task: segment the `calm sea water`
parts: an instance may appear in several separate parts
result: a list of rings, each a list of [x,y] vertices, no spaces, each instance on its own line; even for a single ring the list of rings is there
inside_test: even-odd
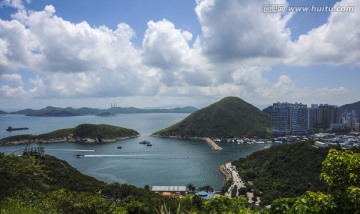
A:
[[[0,138],[20,134],[40,134],[63,128],[70,128],[83,123],[102,124],[109,124],[134,129],[140,133],[142,137],[118,141],[113,143],[98,145],[70,143],[43,144],[46,153],[57,157],[66,161],[83,173],[107,182],[127,183],[141,187],[147,184],[151,186],[156,185],[185,185],[192,182],[197,187],[209,184],[215,188],[220,189],[223,183],[223,177],[219,171],[219,166],[223,163],[243,157],[263,148],[262,144],[243,145],[224,143],[218,144],[225,149],[221,151],[214,151],[205,142],[201,141],[156,138],[149,136],[154,132],[167,127],[185,118],[189,114],[124,114],[111,117],[88,116],[70,117],[31,117],[19,115],[12,115],[0,116]],[[16,146],[0,146],[0,151],[9,154],[26,146],[17,144]],[[6,132],[5,129],[10,125],[14,127],[29,127],[29,130]],[[148,140],[154,145],[150,147],[138,143],[143,140]],[[74,158],[74,155],[79,153],[84,154],[85,158]],[[122,149],[117,149],[117,146],[122,146]]]

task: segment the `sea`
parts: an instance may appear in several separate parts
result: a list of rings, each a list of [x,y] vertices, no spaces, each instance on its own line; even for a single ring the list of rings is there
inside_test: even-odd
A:
[[[45,153],[66,161],[84,174],[91,176],[108,183],[127,183],[139,187],[150,186],[171,186],[186,185],[191,183],[198,187],[209,185],[216,189],[221,189],[224,179],[219,170],[221,164],[247,156],[256,151],[263,149],[267,144],[240,144],[223,142],[217,143],[224,149],[220,151],[212,150],[205,141],[172,139],[152,137],[152,133],[167,127],[184,119],[189,114],[167,113],[146,113],[142,114],[119,114],[114,116],[102,117],[93,115],[70,117],[38,117],[19,115],[6,115],[0,116],[0,139],[10,136],[24,134],[40,134],[64,128],[71,128],[83,123],[98,124],[108,124],[133,129],[140,133],[140,137],[117,141],[112,143],[100,144],[64,143],[42,144],[45,149]],[[0,152],[10,154],[25,148],[25,145],[14,145],[10,146],[0,146]],[[10,132],[5,131],[9,125],[15,128],[27,127],[30,129]],[[150,141],[153,146],[148,146],[138,143],[144,140]],[[75,154],[84,154],[83,158],[74,158]]]

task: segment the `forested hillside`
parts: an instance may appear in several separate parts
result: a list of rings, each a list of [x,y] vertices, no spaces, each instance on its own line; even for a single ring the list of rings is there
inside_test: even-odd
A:
[[[256,152],[245,158],[241,158],[233,163],[238,169],[240,177],[247,181],[252,181],[253,186],[248,186],[258,192],[262,192],[261,201],[261,205],[266,205],[271,204],[274,199],[282,197],[290,197],[299,196],[303,194],[308,190],[314,191],[325,190],[325,184],[319,179],[322,167],[322,163],[325,159],[328,153],[329,148],[317,148],[313,147],[312,143],[295,143],[275,146],[268,149]]]

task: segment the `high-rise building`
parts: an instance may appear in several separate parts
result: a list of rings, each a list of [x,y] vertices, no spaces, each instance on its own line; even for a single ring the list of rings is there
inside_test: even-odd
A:
[[[295,135],[300,135],[307,134],[308,132],[308,110],[307,105],[295,103],[290,106],[290,113],[291,129],[291,133]]]
[[[308,118],[308,109],[306,105],[297,103],[293,104],[289,103],[278,103],[273,103],[272,116],[272,133],[276,136],[281,136],[290,134],[299,135],[305,134],[309,132],[308,123],[309,125]]]
[[[308,127],[309,131],[312,131],[316,125],[317,124],[318,110],[318,105],[316,104],[311,104],[311,106],[308,110]]]
[[[321,103],[318,109],[317,122],[317,126],[320,127],[325,128],[329,128],[330,126],[330,124],[339,124],[340,122],[340,112],[338,106],[334,105],[322,104]]]
[[[290,105],[287,103],[279,103],[279,102],[273,104],[272,113],[272,133],[277,136],[281,136],[286,135],[290,133],[290,112],[288,106]]]

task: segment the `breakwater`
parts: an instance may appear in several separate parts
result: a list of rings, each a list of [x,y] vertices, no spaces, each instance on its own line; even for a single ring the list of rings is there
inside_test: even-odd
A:
[[[212,149],[219,151],[223,150],[223,148],[218,145],[212,140],[209,138],[208,137],[204,138],[204,139]]]

